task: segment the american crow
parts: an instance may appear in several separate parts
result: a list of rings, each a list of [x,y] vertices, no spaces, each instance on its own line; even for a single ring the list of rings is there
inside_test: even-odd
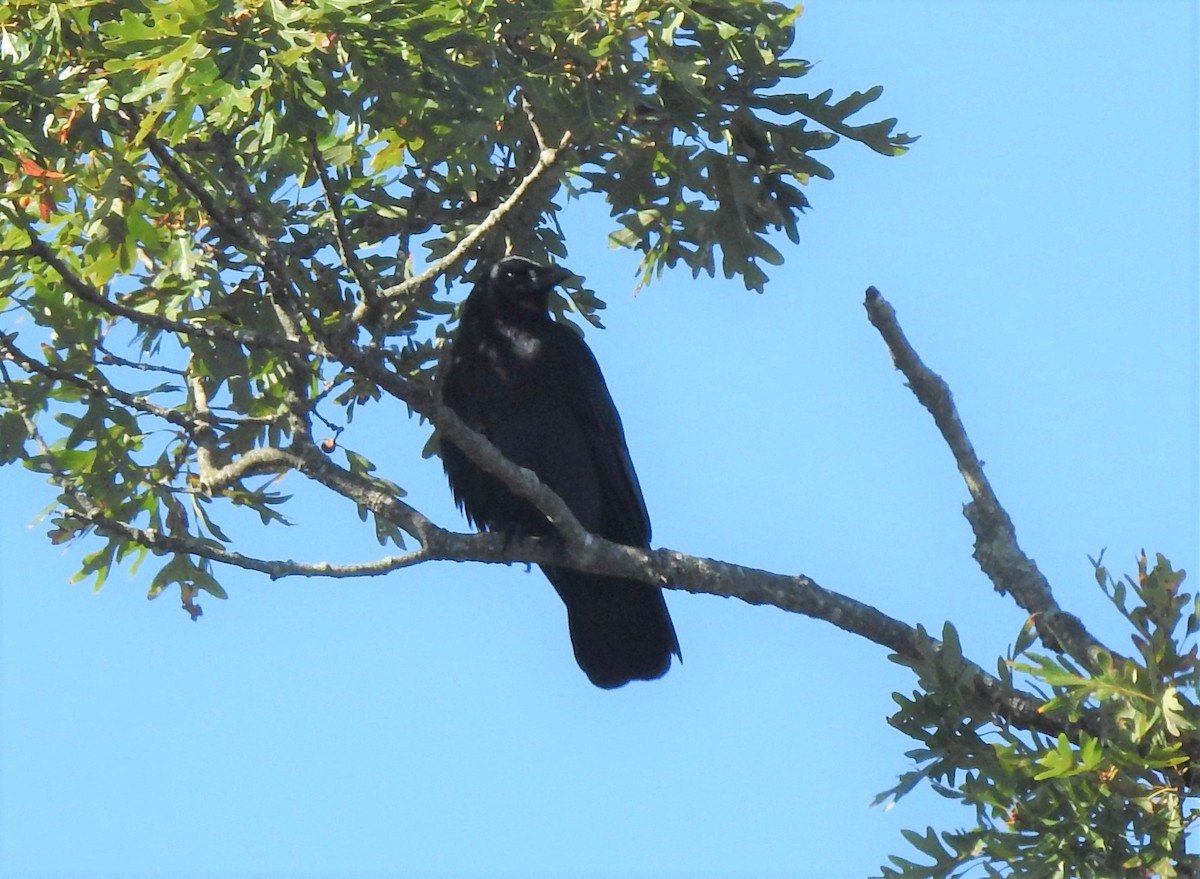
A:
[[[615,542],[640,547],[649,547],[649,519],[618,416],[597,363],[589,348],[572,330],[548,317],[549,297],[553,287],[574,273],[560,267],[541,265],[523,257],[509,256],[492,265],[467,298],[443,378],[443,400],[464,422],[483,434],[510,460],[531,470],[567,504],[584,528]],[[594,685],[612,689],[635,679],[656,679],[668,671],[672,654],[681,655],[661,589],[635,581],[582,573],[544,564],[542,569],[567,607],[569,629],[577,662]],[[546,517],[472,462],[452,442],[440,444],[444,468],[457,503],[477,527],[516,536],[552,536],[554,532]]]

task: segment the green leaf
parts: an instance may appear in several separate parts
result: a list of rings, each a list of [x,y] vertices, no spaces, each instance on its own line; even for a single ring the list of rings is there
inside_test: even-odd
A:
[[[349,463],[351,472],[357,474],[366,475],[376,470],[376,465],[364,456],[349,449],[343,448],[345,454]]]
[[[1035,643],[1037,639],[1036,622],[1036,617],[1030,616],[1023,625],[1014,644],[1011,656],[1015,658],[1025,653],[1027,649]]]
[[[943,846],[935,830],[931,827],[927,827],[926,833],[922,835],[910,830],[902,830],[902,835],[919,851],[931,857],[937,862],[943,861],[949,853]]]
[[[1168,732],[1173,736],[1180,736],[1183,732],[1194,730],[1196,725],[1180,698],[1177,688],[1173,685],[1166,688],[1161,697],[1160,704],[1163,720]]]
[[[27,432],[24,420],[20,415],[14,412],[0,412],[0,466],[10,463],[19,459],[24,456],[24,445],[28,438]]]

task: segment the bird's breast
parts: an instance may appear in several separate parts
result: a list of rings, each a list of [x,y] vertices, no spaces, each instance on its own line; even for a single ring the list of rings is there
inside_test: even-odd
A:
[[[497,347],[498,353],[502,359],[506,357],[518,362],[531,364],[539,358],[542,352],[543,344],[536,336],[519,327],[502,325],[498,329],[499,343]]]
[[[520,327],[501,324],[478,336],[465,350],[473,352],[471,358],[454,358],[448,398],[452,405],[478,429],[485,429],[494,417],[510,417],[522,411],[543,409],[550,403],[545,392],[546,380],[553,381],[553,368],[545,362],[549,356],[549,347],[532,333]]]

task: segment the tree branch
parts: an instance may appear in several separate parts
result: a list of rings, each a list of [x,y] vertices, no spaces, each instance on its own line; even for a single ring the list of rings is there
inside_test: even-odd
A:
[[[474,462],[499,479],[515,494],[531,503],[546,516],[563,540],[570,545],[585,546],[597,537],[583,528],[567,505],[531,471],[512,463],[485,437],[468,426],[428,388],[404,378],[384,367],[355,344],[343,338],[330,338],[328,343],[334,357],[347,366],[372,380],[378,386],[433,423],[442,441],[448,440],[461,448]]]
[[[260,242],[254,240],[249,226],[238,222],[235,218],[227,214],[217,198],[151,133],[143,140],[164,171],[198,202],[217,228],[235,242],[246,249],[258,251]]]
[[[200,480],[202,488],[210,494],[216,495],[229,486],[250,476],[283,473],[298,468],[300,462],[295,455],[284,449],[269,446],[252,449],[240,455],[232,462],[223,466],[214,465],[210,457],[208,467],[200,466]]]
[[[458,264],[478,241],[495,227],[512,209],[518,205],[530,187],[534,185],[544,173],[557,163],[562,153],[570,144],[573,134],[568,130],[562,137],[557,147],[542,150],[536,164],[504,201],[493,210],[445,256],[433,262],[421,273],[400,283],[383,289],[379,291],[380,300],[384,301],[409,296],[425,284],[432,282]],[[359,324],[367,314],[368,308],[364,300],[357,306],[350,320]]]
[[[291,576],[346,578],[379,576],[429,561],[542,564],[563,565],[596,574],[635,579],[695,593],[737,598],[752,604],[767,605],[823,620],[886,647],[913,664],[935,661],[942,644],[871,606],[823,588],[808,577],[783,575],[665,549],[647,551],[595,538],[584,547],[571,547],[557,541],[535,538],[515,540],[493,533],[466,534],[447,531],[426,520],[421,530],[422,547],[412,552],[354,564],[310,563],[255,558],[228,549],[212,541],[136,527],[107,516],[93,505],[85,503],[79,515],[99,530],[160,553],[182,553],[266,574],[273,579]],[[1063,722],[1042,713],[1043,700],[1010,687],[964,658],[965,665],[983,709],[1007,723],[1051,735],[1066,733],[1075,738],[1092,724]],[[380,495],[376,512],[386,514],[394,500]]]
[[[276,316],[284,330],[285,336],[294,347],[282,348],[286,353],[307,355],[319,351],[319,344],[307,344],[301,331],[300,324],[309,323],[299,307],[288,308],[297,301],[277,242],[267,236],[262,229],[262,216],[252,190],[241,171],[228,138],[218,134],[214,137],[213,152],[224,162],[221,178],[231,180],[243,207],[240,213],[230,213],[213,195],[154,135],[147,135],[144,141],[162,168],[185,191],[197,200],[214,225],[238,247],[252,255],[263,270]]]
[[[335,239],[339,254],[343,262],[353,274],[362,292],[361,303],[368,308],[378,299],[378,288],[371,275],[357,255],[346,224],[340,196],[334,188],[314,137],[311,144],[311,163],[318,176],[334,219]]]
[[[1019,547],[1012,522],[993,491],[961,421],[946,382],[923,363],[902,332],[893,308],[873,286],[866,291],[865,307],[870,321],[881,335],[891,354],[896,368],[900,370],[917,399],[931,414],[938,429],[953,455],[972,499],[963,509],[975,535],[974,557],[999,592],[1011,594],[1018,605],[1032,615],[1040,638],[1049,649],[1067,653],[1086,668],[1095,671],[1094,652],[1107,649],[1088,632],[1079,618],[1062,610],[1053,596],[1049,583],[1033,561]]]
[[[45,364],[29,356],[13,344],[10,337],[0,332],[0,354],[14,362],[28,373],[35,373],[56,382],[76,387],[92,398],[110,398],[131,409],[160,418],[178,427],[191,436],[197,429],[197,423],[179,410],[157,405],[142,396],[131,394],[113,386],[99,370],[95,370],[96,378],[86,378]]]
[[[184,335],[230,342],[250,348],[280,350],[309,355],[320,352],[320,345],[245,329],[236,329],[215,324],[204,324],[186,320],[177,320],[137,309],[109,299],[99,290],[81,278],[45,244],[22,218],[7,209],[0,208],[5,216],[29,235],[30,245],[25,251],[43,261],[53,269],[76,296],[112,317],[127,319],[140,326]]]
[[[563,565],[591,573],[632,579],[695,593],[735,597],[752,604],[767,605],[820,619],[886,647],[913,663],[935,661],[941,644],[867,604],[823,588],[808,577],[783,575],[663,549],[651,551],[614,543],[593,535],[576,544],[536,538],[515,540],[497,533],[460,534],[442,529],[414,509],[370,484],[370,480],[336,466],[313,445],[290,453],[275,449],[255,450],[285,463],[396,523],[421,540],[422,546],[414,552],[350,565],[260,559],[230,550],[215,541],[134,526],[106,512],[75,487],[25,412],[21,412],[28,434],[37,441],[56,484],[76,501],[66,515],[84,520],[98,531],[159,553],[185,554],[266,574],[273,579],[289,576],[352,577],[377,576],[428,561],[439,560]],[[1053,735],[1066,731],[1074,736],[1087,724],[1068,724],[1041,714],[1041,700],[1008,686],[970,662],[963,660],[973,678],[975,693],[989,711],[1007,722]],[[254,451],[241,460],[253,459]]]
[[[524,113],[528,121],[536,143],[540,152],[544,153],[549,147],[549,145],[536,116],[534,109],[526,94],[523,91],[520,97],[520,102]]]
[[[101,353],[101,362],[108,364],[132,369],[145,372],[159,372],[173,375],[182,379],[187,378],[184,370],[162,365],[130,360],[110,352],[102,343],[97,343],[94,348]]]
[[[299,458],[284,450],[273,446],[254,448],[239,455],[229,464],[221,466],[216,465],[217,447],[213,425],[215,421],[211,413],[207,388],[202,377],[193,375],[188,380],[193,405],[196,415],[197,428],[193,437],[196,444],[196,455],[201,489],[212,495],[217,494],[230,485],[249,476],[270,473],[282,473],[300,466]]]
[[[809,577],[778,574],[665,549],[651,551],[614,543],[584,531],[564,504],[531,473],[507,461],[488,441],[462,424],[452,411],[433,403],[440,426],[477,462],[551,515],[560,504],[563,522],[555,522],[564,540],[528,538],[516,541],[502,534],[462,534],[445,530],[367,478],[339,467],[307,439],[297,440],[291,449],[253,449],[225,468],[211,469],[201,478],[212,492],[250,473],[280,468],[293,468],[402,528],[422,544],[416,551],[353,564],[312,563],[255,558],[197,536],[141,528],[116,518],[89,500],[70,480],[26,417],[27,431],[38,440],[56,484],[76,501],[66,515],[83,520],[100,532],[162,554],[186,554],[279,578],[290,576],[345,578],[377,576],[432,560],[549,564],[698,593],[735,597],[752,604],[767,605],[823,620],[889,649],[912,664],[936,662],[942,645],[910,626],[866,604],[823,588]],[[964,659],[977,698],[985,710],[1005,722],[1053,735],[1066,731],[1074,739],[1087,724],[1072,724],[1043,715],[1041,699],[1014,689]]]

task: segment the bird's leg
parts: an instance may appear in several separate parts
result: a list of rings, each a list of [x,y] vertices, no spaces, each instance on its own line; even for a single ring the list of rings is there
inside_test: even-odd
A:
[[[528,536],[519,527],[513,526],[494,529],[502,536],[502,546],[505,551],[510,550],[514,544],[524,539]],[[532,570],[532,564],[528,562],[523,563],[527,574]]]

